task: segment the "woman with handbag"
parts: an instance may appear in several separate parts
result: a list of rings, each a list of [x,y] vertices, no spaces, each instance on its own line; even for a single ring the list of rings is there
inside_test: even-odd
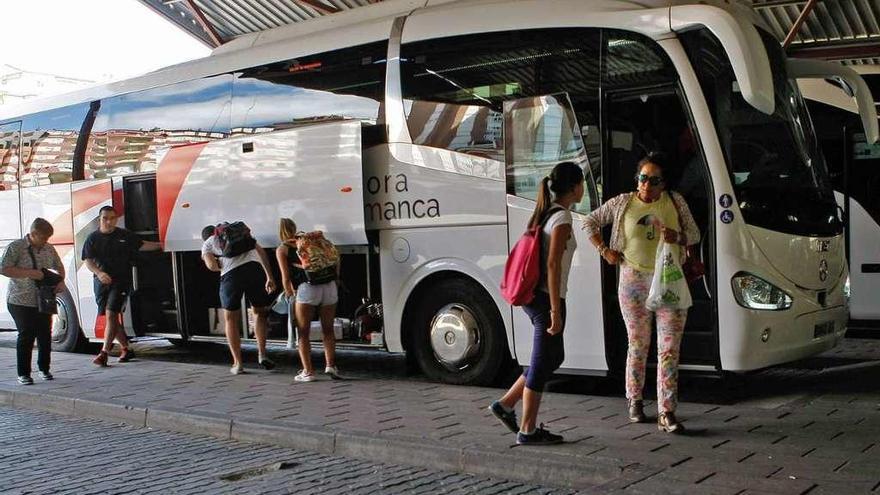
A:
[[[645,371],[651,336],[652,319],[656,316],[658,337],[657,379],[658,429],[667,432],[680,432],[684,429],[675,416],[677,401],[678,367],[681,341],[688,310],[662,307],[652,311],[645,307],[653,275],[658,244],[662,241],[678,245],[683,254],[685,247],[699,244],[700,234],[686,202],[680,194],[665,190],[664,172],[667,168],[666,157],[660,153],[650,153],[638,163],[636,178],[637,190],[614,197],[589,215],[584,221],[583,228],[588,231],[591,241],[605,261],[613,265],[620,265],[618,295],[622,315],[627,328],[628,346],[625,376],[629,418],[631,422],[646,422],[642,398],[645,379]],[[602,240],[601,228],[613,224],[610,246]]]
[[[51,315],[57,311],[54,294],[62,292],[64,288],[64,268],[56,249],[47,242],[54,232],[52,225],[44,219],[36,218],[31,225],[29,233],[23,238],[12,242],[7,248],[2,259],[0,273],[12,279],[9,285],[7,299],[8,308],[16,324],[18,332],[17,345],[17,366],[18,382],[23,385],[32,385],[31,365],[33,346],[36,339],[38,350],[38,362],[39,376],[44,380],[53,380],[50,370],[51,336]]]

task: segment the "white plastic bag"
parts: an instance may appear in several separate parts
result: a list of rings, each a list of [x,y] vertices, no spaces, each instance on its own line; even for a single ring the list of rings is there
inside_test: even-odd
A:
[[[289,307],[290,303],[288,298],[284,292],[281,292],[275,300],[272,305],[271,310],[272,311],[278,314],[285,315],[289,314]]]
[[[646,307],[653,311],[663,307],[675,309],[688,309],[692,304],[692,299],[685,276],[682,269],[679,256],[680,246],[661,241],[658,246],[654,271],[651,285],[646,302]]]

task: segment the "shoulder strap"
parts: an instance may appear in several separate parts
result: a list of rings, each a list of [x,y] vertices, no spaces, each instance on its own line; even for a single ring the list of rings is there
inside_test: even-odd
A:
[[[28,245],[27,249],[33,264],[33,269],[38,269],[38,268],[34,252],[33,251],[32,246]]]
[[[563,207],[557,204],[553,203],[545,212],[539,223],[538,227],[542,229],[548,220],[557,212],[563,210]]]

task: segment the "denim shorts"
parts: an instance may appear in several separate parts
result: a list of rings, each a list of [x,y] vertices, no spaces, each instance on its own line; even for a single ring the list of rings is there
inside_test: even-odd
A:
[[[241,310],[241,296],[246,296],[247,301],[251,306],[259,308],[269,306],[272,302],[272,296],[266,292],[265,285],[267,280],[262,267],[259,262],[248,262],[233,269],[222,276],[220,282],[220,293],[221,307],[226,310],[233,311]]]

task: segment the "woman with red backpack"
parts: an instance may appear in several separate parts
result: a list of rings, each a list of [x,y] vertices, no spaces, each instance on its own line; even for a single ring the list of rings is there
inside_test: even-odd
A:
[[[538,193],[536,206],[529,223],[529,228],[541,226],[541,236],[542,270],[541,279],[532,301],[522,306],[534,325],[533,347],[530,365],[503,397],[490,405],[489,410],[508,428],[517,435],[516,443],[520,445],[543,445],[561,443],[564,437],[552,433],[537,425],[537,416],[545,383],[564,360],[564,347],[563,334],[566,312],[565,300],[568,276],[574,251],[577,246],[572,230],[571,206],[581,201],[584,193],[584,172],[576,163],[564,162],[555,166],[549,176],[543,178]],[[518,425],[514,407],[522,398],[523,404],[523,419]]]
[[[338,293],[336,281],[338,274],[338,254],[333,246],[319,232],[307,233],[297,232],[296,222],[289,218],[280,218],[279,235],[282,244],[276,249],[276,256],[282,276],[282,288],[290,303],[290,324],[297,329],[298,350],[303,368],[294,378],[298,382],[314,382],[315,374],[311,359],[310,332],[311,323],[317,310],[322,330],[322,338],[325,356],[325,373],[335,380],[339,378],[338,370],[335,363],[335,346],[334,323]],[[323,258],[319,261],[311,258],[308,253],[314,245],[319,247]],[[309,261],[321,267],[310,271]]]

